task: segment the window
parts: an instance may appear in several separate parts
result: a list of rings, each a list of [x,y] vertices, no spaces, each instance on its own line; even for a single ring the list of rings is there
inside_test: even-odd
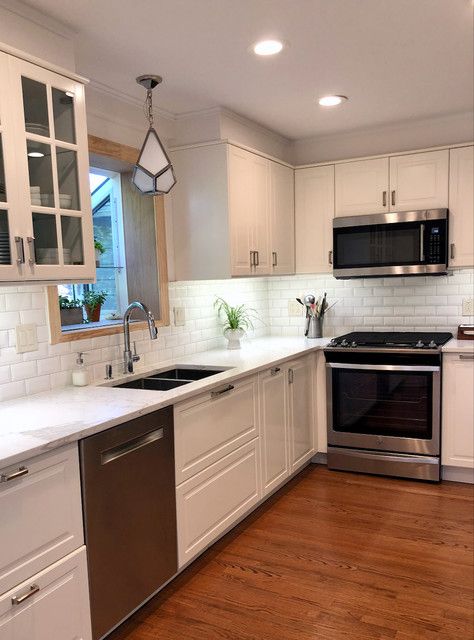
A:
[[[169,324],[169,319],[163,198],[155,198],[144,196],[135,191],[130,182],[132,165],[116,155],[109,156],[110,150],[136,158],[139,151],[90,137],[94,145],[103,151],[105,142],[105,155],[92,153],[89,177],[94,237],[96,252],[96,282],[80,284],[62,284],[57,287],[48,287],[48,297],[52,343],[78,339],[120,331],[124,311],[132,300],[141,300],[153,311],[158,325]]]

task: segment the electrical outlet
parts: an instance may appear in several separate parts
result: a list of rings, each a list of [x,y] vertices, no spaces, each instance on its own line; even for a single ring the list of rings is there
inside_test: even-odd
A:
[[[462,306],[462,315],[465,316],[474,316],[474,302],[472,297],[468,297],[463,299]]]
[[[38,350],[37,332],[35,324],[26,324],[22,325],[16,325],[16,350],[18,354],[30,352]]]
[[[173,308],[174,320],[174,325],[177,326],[184,326],[185,324],[185,308],[183,307],[175,307]]]
[[[301,317],[303,308],[295,299],[290,299],[288,302],[288,315],[291,317]]]

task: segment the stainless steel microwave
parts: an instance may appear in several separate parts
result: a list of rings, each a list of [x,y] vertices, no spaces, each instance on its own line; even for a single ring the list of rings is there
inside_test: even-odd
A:
[[[432,209],[426,210],[334,218],[333,223],[333,275],[337,278],[350,278],[428,274],[439,275],[447,273],[448,263],[448,209]]]

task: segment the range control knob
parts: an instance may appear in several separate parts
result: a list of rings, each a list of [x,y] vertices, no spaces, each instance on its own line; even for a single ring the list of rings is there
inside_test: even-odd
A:
[[[336,338],[332,338],[328,346],[332,347],[336,347],[338,344],[337,340]]]
[[[420,340],[419,339],[415,345],[416,348],[423,348],[425,346],[423,342]]]
[[[340,344],[341,347],[347,347],[349,346],[349,342],[345,339],[343,339]]]
[[[356,348],[358,346],[356,342],[354,341],[352,341],[351,346],[352,348]]]
[[[432,339],[428,345],[429,348],[437,348],[437,346],[436,342],[433,340]]]

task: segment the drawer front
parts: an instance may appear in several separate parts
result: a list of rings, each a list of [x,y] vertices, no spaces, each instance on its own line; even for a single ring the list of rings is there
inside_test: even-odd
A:
[[[177,406],[175,410],[175,447],[176,481],[178,485],[258,435],[257,412],[257,387],[256,378],[252,378],[233,384],[233,389],[213,397],[208,393],[192,401]],[[224,391],[229,385],[216,388],[216,392]]]
[[[0,469],[0,512],[1,516],[0,537],[0,594],[4,592],[83,545],[83,533],[80,482],[77,445],[73,444],[52,452],[47,453],[10,467]]]
[[[181,485],[177,489],[178,556],[178,563],[180,568],[214,541],[242,515],[260,500],[260,490],[258,457],[259,440],[255,439],[230,454],[223,459]]]
[[[9,640],[91,640],[89,601],[87,582],[86,555],[85,546],[65,558],[20,584],[0,597],[0,637]]]

